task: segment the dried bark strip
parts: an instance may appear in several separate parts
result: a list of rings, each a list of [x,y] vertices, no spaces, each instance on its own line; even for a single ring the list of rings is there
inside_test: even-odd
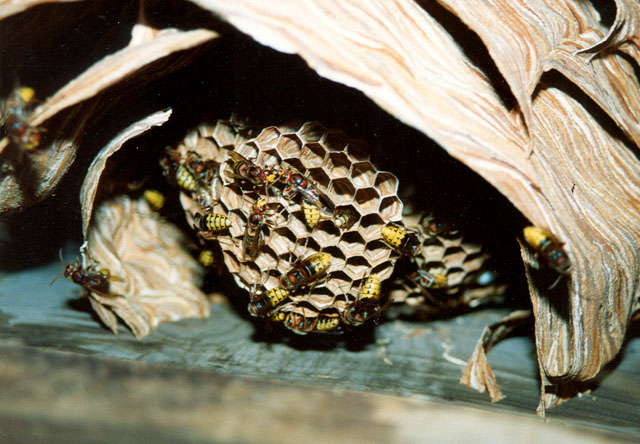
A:
[[[621,57],[613,54],[594,59],[577,55],[584,48],[593,47],[593,41],[604,39],[604,31],[597,19],[597,13],[585,5],[578,8],[571,0],[519,0],[507,2],[496,0],[483,0],[476,2],[468,2],[457,0],[440,0],[479,35],[518,101],[528,126],[533,125],[531,111],[533,96],[543,74],[553,69],[560,72],[592,98],[624,131],[636,144],[640,146],[640,88],[630,88],[629,78],[634,76],[633,67]]]

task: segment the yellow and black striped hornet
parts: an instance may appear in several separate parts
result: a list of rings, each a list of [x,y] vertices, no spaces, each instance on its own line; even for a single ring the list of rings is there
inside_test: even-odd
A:
[[[206,268],[212,267],[214,263],[214,254],[212,250],[204,249],[205,250],[201,250],[198,257],[198,261]]]
[[[298,334],[305,334],[314,332],[321,333],[327,333],[340,334],[344,332],[340,326],[340,317],[336,314],[332,315],[320,312],[317,316],[307,317],[300,313],[290,312],[286,314],[284,321],[285,327]]]
[[[280,285],[290,291],[294,291],[311,283],[316,281],[326,274],[330,265],[331,255],[327,253],[323,253],[319,252],[305,258],[293,265],[293,268],[280,277]]]
[[[437,273],[432,273],[422,268],[417,268],[419,269],[408,275],[409,279],[417,285],[423,287],[427,289],[438,289],[445,288],[448,284],[448,279],[445,275]]]
[[[334,212],[334,225],[340,229],[344,229],[346,230],[350,228],[355,222],[356,217],[352,210],[348,208],[337,208]]]
[[[32,111],[39,102],[35,97],[35,90],[30,87],[17,87],[5,101],[0,118],[0,122],[5,128],[12,143],[21,148],[27,150],[32,150],[36,148],[40,145],[44,128],[30,125],[28,119]]]
[[[371,274],[366,280],[363,285],[358,299],[351,304],[343,313],[343,317],[346,323],[357,326],[362,324],[369,319],[380,314],[391,302],[390,300],[385,304],[381,304],[380,297],[381,287],[379,277],[375,274]]]
[[[302,203],[302,207],[305,220],[309,228],[314,228],[320,220],[320,210],[314,203],[310,201],[303,197]]]
[[[333,213],[321,202],[320,194],[315,184],[301,174],[295,173],[291,170],[279,170],[277,181],[286,184],[281,197],[291,202],[297,194],[301,195],[301,205],[303,209],[305,220],[307,224],[310,228],[314,228],[320,219],[321,213],[328,218],[333,218]]]
[[[143,196],[151,208],[153,210],[157,212],[163,208],[166,201],[165,195],[161,192],[157,190],[153,189],[147,189],[143,191]]]
[[[557,240],[549,230],[542,228],[533,226],[529,226],[523,229],[525,241],[539,254],[545,259],[551,268],[563,275],[569,274],[571,264],[568,256],[562,247],[562,243]]]
[[[248,310],[251,315],[257,317],[263,317],[271,315],[273,318],[272,311],[286,300],[289,296],[290,293],[287,289],[276,287],[269,290],[264,291],[260,293],[256,292],[252,292],[250,296],[250,301],[248,305]]]
[[[383,227],[381,230],[383,238],[387,244],[399,254],[403,256],[414,256],[418,254],[422,245],[419,236],[419,231],[411,229],[404,229],[394,225],[390,224]]]
[[[194,216],[194,223],[195,227],[198,231],[202,232],[205,238],[210,239],[215,238],[214,233],[218,233],[229,228],[231,226],[231,222],[229,218],[221,214],[206,212],[204,214],[196,213]]]
[[[346,208],[336,209],[331,217],[329,215],[329,210],[321,204],[318,204],[319,200],[316,196],[315,200],[311,200],[304,195],[301,206],[302,206],[304,217],[308,227],[313,229],[321,219],[332,219],[335,226],[341,229],[347,229],[351,227],[355,221],[355,216],[352,211]],[[314,192],[306,189],[305,193],[309,194]]]
[[[175,185],[185,192],[194,193],[198,193],[202,190],[210,186],[217,174],[217,170],[218,164],[213,161],[206,161],[202,160],[201,156],[195,152],[189,150],[183,162],[181,154],[176,150],[168,146],[160,160],[163,173],[170,183]]]
[[[245,258],[254,259],[256,258],[263,243],[262,229],[265,224],[269,224],[268,217],[274,215],[268,213],[267,207],[268,203],[264,200],[260,199],[252,205],[251,212],[248,217],[243,238],[243,250]]]
[[[193,151],[189,151],[186,155],[184,165],[191,173],[197,184],[204,186],[209,186],[213,181],[217,173],[219,164],[214,161],[210,160],[207,161],[203,160],[199,154]]]
[[[265,169],[258,166],[240,154],[232,150],[228,152],[229,158],[229,166],[226,170],[227,175],[234,178],[246,181],[255,186],[260,186],[264,185],[266,187],[273,184],[278,179],[278,173],[273,169]]]
[[[160,164],[163,170],[163,174],[171,184],[177,186],[182,190],[186,192],[195,192],[198,187],[196,179],[192,173],[182,164],[182,156],[178,151],[168,146],[160,160]]]

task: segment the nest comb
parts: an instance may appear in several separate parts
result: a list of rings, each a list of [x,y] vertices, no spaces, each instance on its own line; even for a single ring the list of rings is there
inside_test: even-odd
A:
[[[396,277],[388,286],[389,296],[395,303],[402,303],[415,308],[414,313],[419,316],[429,316],[457,310],[472,309],[482,305],[501,302],[506,288],[506,284],[501,284],[495,273],[486,266],[489,256],[480,244],[470,241],[457,228],[438,218],[431,212],[419,212],[404,216],[403,221],[407,227],[417,229],[421,234],[422,246],[411,262],[405,260],[398,263]],[[418,267],[430,273],[446,276],[448,284],[442,288],[428,290],[420,287],[407,276]],[[433,229],[436,223],[441,229]]]
[[[331,261],[325,278],[319,285],[292,292],[286,302],[279,307],[280,312],[295,312],[310,320],[322,313],[330,317],[340,316],[357,298],[364,280],[374,272],[383,281],[391,276],[394,266],[393,253],[382,239],[381,228],[390,221],[399,221],[402,213],[402,203],[397,195],[398,181],[393,174],[377,170],[369,160],[369,146],[362,141],[350,139],[340,131],[327,129],[314,121],[297,126],[268,127],[261,130],[241,129],[231,121],[219,121],[214,125],[203,125],[188,135],[175,149],[183,159],[191,151],[195,151],[206,161],[218,163],[218,178],[202,193],[182,193],[181,200],[191,223],[195,213],[202,213],[203,203],[210,204],[211,212],[229,217],[231,226],[216,237],[224,256],[225,265],[239,286],[248,292],[260,285],[266,290],[280,286],[278,279],[292,268],[292,263],[318,252],[330,253]],[[301,200],[287,201],[265,187],[252,187],[226,175],[230,149],[263,168],[290,169],[303,175],[313,182],[328,205],[334,209],[348,211],[352,218],[345,228],[338,228],[331,218],[324,217],[311,229],[306,221]],[[252,205],[259,199],[265,199],[273,209],[270,224],[263,231],[265,244],[254,259],[246,257],[242,242]]]

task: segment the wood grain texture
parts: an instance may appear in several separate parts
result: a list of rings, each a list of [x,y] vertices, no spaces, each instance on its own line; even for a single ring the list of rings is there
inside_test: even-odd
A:
[[[521,107],[507,110],[484,74],[472,64],[445,28],[417,4],[408,0],[384,1],[283,1],[266,3],[251,1],[196,0],[198,4],[215,12],[260,42],[281,51],[299,54],[321,75],[361,90],[387,111],[430,136],[455,157],[476,171],[505,195],[534,224],[551,230],[563,243],[574,265],[571,275],[553,295],[538,284],[532,295],[536,316],[540,366],[551,381],[592,379],[616,354],[622,344],[632,304],[639,292],[640,218],[637,203],[640,168],[637,153],[640,94],[631,63],[616,53],[592,59],[575,53],[603,39],[607,33],[588,2],[529,2],[472,2],[453,1],[443,2],[480,36]],[[585,93],[586,98],[542,82],[545,71],[556,70]],[[612,120],[615,130],[611,133],[607,119]],[[615,125],[624,133],[616,134]],[[624,34],[628,40],[633,31]]]
[[[597,14],[585,1],[581,6],[572,0],[554,1],[541,0],[529,1],[516,0],[510,2],[487,0],[471,3],[458,0],[440,0],[479,35],[519,103],[527,124],[531,127],[534,118],[531,114],[532,102],[543,74],[551,70],[558,70],[573,83],[584,90],[626,133],[638,146],[640,139],[640,89],[632,86],[633,66],[622,58],[613,54],[597,58],[591,58],[578,55],[581,49],[592,47],[594,42],[605,38],[603,26],[599,23]]]
[[[358,443],[405,443],[454,441],[463,444],[481,442],[508,443],[516,439],[535,444],[558,440],[568,444],[626,443],[624,435],[601,432],[590,428],[543,422],[531,417],[491,413],[475,409],[389,395],[317,387],[222,374],[218,372],[154,364],[19,348],[8,344],[0,344],[0,352],[5,359],[0,366],[0,381],[5,402],[0,406],[0,425],[4,441],[15,443],[23,442],[108,443],[117,442],[170,444],[223,443],[322,443],[333,442]]]
[[[533,413],[538,402],[538,373],[534,345],[530,338],[513,337],[497,345],[487,356],[505,399],[497,404],[490,404],[488,397],[458,384],[464,358],[472,352],[485,325],[499,321],[507,312],[503,310],[478,312],[434,322],[382,321],[367,340],[367,332],[346,342],[306,337],[266,337],[258,325],[239,315],[244,307],[235,310],[224,304],[213,305],[211,317],[164,324],[140,342],[120,324],[117,337],[93,320],[86,305],[75,301],[80,288],[61,278],[51,287],[48,282],[62,270],[54,257],[51,264],[4,274],[0,282],[0,343],[12,346],[14,353],[1,346],[0,377],[4,401],[0,407],[0,429],[6,433],[39,433],[56,432],[80,435],[80,430],[101,437],[100,429],[109,433],[103,442],[131,442],[137,429],[141,442],[210,442],[225,430],[232,436],[222,442],[245,442],[243,433],[257,433],[258,443],[273,436],[274,442],[348,442],[350,437],[364,436],[369,442],[377,442],[368,432],[374,424],[393,420],[401,436],[395,440],[380,434],[383,442],[432,442],[441,432],[447,436],[438,442],[463,442],[469,434],[473,442],[555,442],[560,436],[565,443],[576,426],[584,426],[583,442],[603,442],[602,430],[622,432],[629,442],[638,442],[640,418],[640,340],[637,329],[616,369],[591,392],[549,411],[544,422]],[[368,395],[380,400],[380,410],[366,410]],[[75,249],[68,246],[66,259],[74,259]],[[9,442],[35,442],[29,439],[15,440],[3,437]],[[227,381],[237,388],[230,392]],[[97,438],[78,441],[101,442]],[[45,351],[49,357],[36,356]]]

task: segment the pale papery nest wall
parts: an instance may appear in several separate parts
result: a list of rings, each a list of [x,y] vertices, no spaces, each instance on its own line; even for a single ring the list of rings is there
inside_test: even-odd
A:
[[[192,317],[203,318],[209,316],[210,304],[206,297],[198,287],[202,281],[202,269],[185,248],[183,235],[178,228],[164,220],[150,209],[148,204],[143,198],[137,199],[124,195],[102,203],[95,212],[93,222],[89,230],[86,253],[83,257],[86,267],[92,260],[97,263],[99,269],[107,268],[116,279],[110,279],[109,294],[90,293],[89,297],[100,318],[112,331],[117,332],[117,325],[114,313],[129,326],[138,339],[146,336],[161,323]]]

